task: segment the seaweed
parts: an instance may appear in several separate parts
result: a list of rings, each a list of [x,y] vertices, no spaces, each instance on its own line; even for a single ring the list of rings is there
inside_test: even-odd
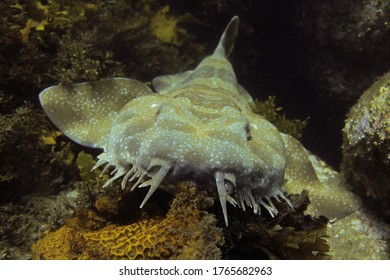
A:
[[[50,125],[42,113],[34,108],[31,103],[27,102],[8,114],[0,114],[0,156],[2,160],[0,167],[0,202],[3,203],[12,199],[16,199],[21,196],[33,192],[54,193],[58,192],[61,185],[69,182],[69,178],[75,177],[75,170],[71,168],[74,156],[71,150],[72,144],[65,141],[63,135],[49,129]]]
[[[225,247],[225,258],[230,259],[325,259],[330,258],[328,254],[329,248],[327,244],[327,227],[328,219],[322,216],[318,217],[303,214],[309,204],[308,193],[304,191],[299,195],[290,195],[289,198],[294,206],[294,210],[285,203],[278,203],[279,214],[275,219],[267,215],[258,216],[253,214],[246,213],[234,212],[231,224],[224,232],[226,240],[229,240]]]
[[[272,123],[277,127],[279,131],[283,132],[283,133],[291,135],[298,139],[301,139],[304,128],[308,125],[309,117],[303,120],[293,119],[288,119],[285,115],[281,113],[282,109],[281,107],[277,107],[275,101],[276,96],[268,96],[267,100],[256,100],[255,105],[254,112],[262,116]]]
[[[181,24],[196,22],[189,13],[177,14],[170,11],[169,6],[162,6],[156,1],[144,0],[134,4],[124,0],[116,1],[115,5],[104,1],[83,1],[71,2],[63,0],[36,1],[20,2],[16,5],[10,0],[0,2],[0,9],[4,19],[0,25],[0,31],[5,35],[0,38],[0,50],[2,63],[0,67],[0,86],[11,89],[9,93],[30,99],[34,97],[31,93],[57,83],[66,83],[95,80],[115,76],[127,76],[142,80],[150,80],[157,75],[175,72],[186,69],[204,54],[204,48],[196,41],[196,37],[186,33]]]

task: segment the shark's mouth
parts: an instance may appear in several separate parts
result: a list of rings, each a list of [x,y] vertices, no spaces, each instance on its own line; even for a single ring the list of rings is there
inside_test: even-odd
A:
[[[283,200],[292,207],[290,201],[284,194],[281,188],[276,187],[272,188],[260,188],[256,189],[242,188],[237,187],[236,180],[236,174],[218,171],[214,173],[214,178],[216,191],[223,213],[226,226],[228,226],[228,221],[227,202],[234,206],[237,206],[245,212],[247,206],[253,209],[254,214],[261,215],[261,206],[265,208],[272,217],[277,216],[278,210],[271,199],[273,199],[280,203]],[[121,186],[123,191],[129,183],[133,183],[131,191],[137,188],[150,187],[140,206],[141,209],[154,193],[161,185],[168,174],[174,167],[168,161],[157,159],[151,160],[148,168],[144,168],[140,165],[132,163],[131,168],[125,168],[119,164],[115,165],[110,163],[106,153],[102,153],[99,157],[98,161],[92,170],[104,165],[105,166],[100,176],[112,169],[114,170],[109,173],[112,177],[104,183],[103,188],[107,187],[116,180],[122,177]],[[210,192],[215,194],[215,191]],[[196,178],[192,178],[196,181]]]

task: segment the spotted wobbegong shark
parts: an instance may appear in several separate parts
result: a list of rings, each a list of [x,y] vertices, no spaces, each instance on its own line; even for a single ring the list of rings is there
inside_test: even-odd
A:
[[[308,190],[311,203],[308,210],[311,215],[324,215],[331,219],[343,217],[360,207],[360,199],[334,180],[332,186],[321,180],[309,152],[293,137],[282,133],[272,124],[258,114],[253,113],[254,103],[252,97],[238,82],[232,66],[228,59],[238,34],[239,18],[235,15],[227,25],[214,52],[202,60],[194,70],[154,78],[152,84],[156,93],[140,81],[124,78],[114,78],[85,83],[52,86],[42,91],[39,96],[43,109],[54,124],[68,137],[81,145],[103,149],[94,168],[105,165],[103,172],[113,168],[110,179],[105,183],[103,188],[122,177],[121,186],[124,190],[129,182],[133,182],[132,189],[150,187],[140,207],[144,205],[158,188],[172,192],[176,183],[181,180],[194,180],[220,201],[226,226],[228,222],[227,202],[244,210],[249,207],[258,215],[264,208],[272,217],[279,213],[274,203],[282,200],[291,205],[284,192],[299,193],[304,189]]]

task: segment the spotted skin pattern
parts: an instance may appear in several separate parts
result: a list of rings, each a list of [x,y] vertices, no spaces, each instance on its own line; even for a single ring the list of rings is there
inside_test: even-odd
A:
[[[284,194],[284,186],[297,187],[294,183],[307,176],[305,168],[311,165],[309,158],[301,144],[290,136],[282,134],[269,122],[260,116],[252,112],[253,100],[243,87],[238,84],[233,68],[227,58],[231,52],[238,33],[239,20],[236,15],[230,21],[221,37],[219,44],[211,56],[207,57],[193,70],[182,73],[157,77],[152,81],[157,93],[153,93],[146,85],[131,79],[117,78],[88,83],[51,87],[40,93],[40,100],[45,112],[63,133],[79,144],[103,149],[95,168],[105,165],[103,173],[113,167],[112,177],[104,184],[104,188],[121,177],[123,190],[132,181],[132,189],[149,187],[148,193],[141,204],[142,208],[158,187],[174,193],[174,184],[181,180],[193,180],[220,200],[225,222],[228,226],[227,202],[244,210],[249,207],[258,215],[264,208],[272,217],[279,213],[273,201],[284,201],[291,204]],[[314,172],[301,189],[306,188],[315,195],[323,187]],[[346,212],[350,212],[357,207],[358,202],[344,194],[348,198]],[[326,196],[318,201],[322,206],[326,200]],[[295,168],[286,167],[287,162]],[[291,170],[292,174],[285,174],[287,170]],[[285,184],[287,177],[292,179]]]

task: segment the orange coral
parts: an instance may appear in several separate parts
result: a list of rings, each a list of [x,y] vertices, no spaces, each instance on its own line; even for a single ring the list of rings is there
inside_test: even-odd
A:
[[[74,243],[73,241],[80,237],[78,233],[76,228],[72,228],[68,226],[65,226],[54,232],[46,234],[44,238],[33,245],[33,259],[49,259],[53,260],[68,259],[73,259],[78,258],[73,255],[74,247]]]
[[[211,199],[207,197],[205,193],[198,191],[193,184],[184,183],[179,185],[179,192],[173,201],[165,218],[160,217],[146,218],[133,224],[122,226],[110,225],[96,231],[87,230],[73,222],[66,225],[54,232],[47,233],[44,237],[33,245],[33,258],[38,259],[211,259],[220,258],[221,254],[219,246],[223,244],[223,237],[221,229],[217,228],[215,218],[203,210],[211,205]]]

